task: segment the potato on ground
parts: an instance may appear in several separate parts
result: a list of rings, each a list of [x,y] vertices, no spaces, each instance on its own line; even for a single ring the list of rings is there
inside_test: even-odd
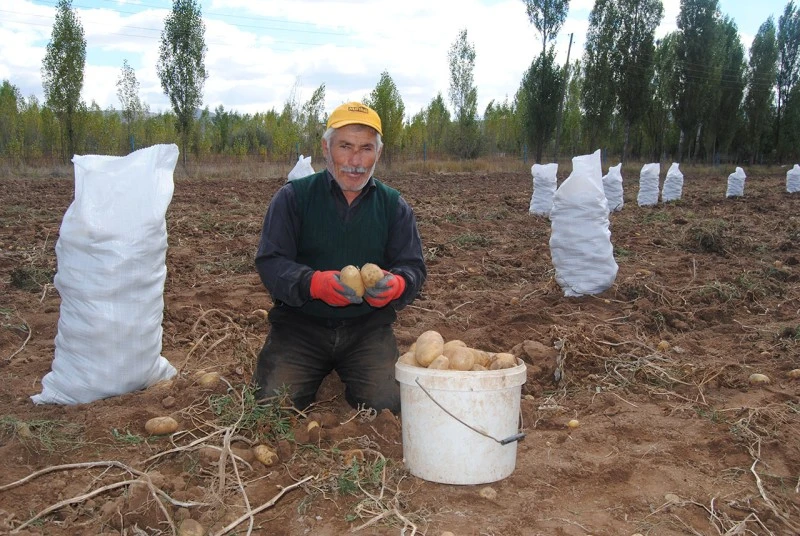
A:
[[[424,332],[417,338],[415,348],[415,359],[422,367],[427,367],[438,357],[443,354],[444,346],[444,340],[439,332],[432,330]]]
[[[361,276],[360,271],[354,265],[349,265],[341,269],[340,276],[340,281],[345,285],[353,290],[357,296],[362,297],[366,291]]]
[[[164,435],[171,434],[177,430],[179,426],[176,420],[168,416],[164,416],[162,417],[155,417],[148,420],[145,424],[145,429],[148,434],[153,435]]]

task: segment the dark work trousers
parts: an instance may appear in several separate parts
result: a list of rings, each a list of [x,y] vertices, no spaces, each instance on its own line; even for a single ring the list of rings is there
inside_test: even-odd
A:
[[[397,414],[400,410],[399,385],[395,379],[394,366],[399,354],[392,325],[397,315],[389,306],[355,319],[332,320],[308,316],[278,305],[269,312],[270,332],[259,355],[254,380],[258,388],[257,397],[262,398],[274,396],[283,386],[287,388],[295,408],[304,409],[312,403],[322,380],[335,369],[345,386],[345,398],[352,407],[361,405],[377,410],[388,409]]]

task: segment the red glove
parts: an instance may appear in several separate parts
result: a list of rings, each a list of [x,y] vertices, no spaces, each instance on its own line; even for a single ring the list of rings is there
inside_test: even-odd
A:
[[[362,298],[356,295],[354,290],[340,282],[340,271],[315,271],[312,276],[310,288],[310,294],[313,299],[319,299],[332,306],[338,307],[362,303]]]
[[[384,277],[377,282],[373,287],[367,288],[364,298],[372,307],[380,308],[385,306],[402,295],[406,286],[406,282],[402,276],[390,273],[384,270]]]

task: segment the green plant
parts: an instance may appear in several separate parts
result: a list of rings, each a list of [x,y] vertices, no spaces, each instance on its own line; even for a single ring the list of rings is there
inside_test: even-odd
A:
[[[646,223],[663,222],[669,220],[670,216],[667,212],[650,212],[645,215],[643,222]]]
[[[455,237],[452,241],[461,248],[470,249],[476,247],[485,247],[491,244],[491,240],[479,234],[467,233]]]
[[[787,326],[782,329],[779,336],[781,338],[789,339],[797,341],[800,341],[800,324],[794,326]]]
[[[726,223],[721,220],[713,220],[691,226],[686,232],[684,241],[686,248],[692,251],[697,251],[724,255],[727,251],[725,237]]]
[[[258,400],[255,395],[255,387],[245,386],[240,394],[230,390],[226,395],[213,395],[208,399],[212,411],[218,418],[220,426],[235,426],[238,431],[247,431],[273,439],[280,438],[292,438],[292,429],[291,414],[283,408],[290,406],[286,401],[288,397],[288,392],[285,388],[274,397],[262,400]]]
[[[627,249],[620,246],[614,246],[613,252],[616,259],[620,259],[630,257],[634,254],[632,251]]]
[[[28,448],[35,452],[43,452],[53,453],[74,450],[85,446],[82,426],[69,422],[39,419],[24,421],[12,416],[2,416],[0,420],[0,436],[15,437]]]
[[[115,428],[111,430],[112,437],[117,441],[131,445],[137,445],[146,441],[142,436],[132,433],[126,429],[124,433]]]
[[[49,269],[33,267],[16,267],[11,271],[10,278],[10,282],[13,287],[21,290],[36,291],[41,290],[44,285],[53,283],[54,271]]]
[[[722,302],[727,302],[741,297],[741,293],[737,287],[731,284],[714,281],[714,282],[703,286],[699,291],[700,296],[711,296]]]

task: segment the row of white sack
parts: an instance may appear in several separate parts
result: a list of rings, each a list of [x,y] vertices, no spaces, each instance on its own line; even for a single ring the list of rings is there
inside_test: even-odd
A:
[[[556,191],[556,175],[558,167],[557,163],[535,164],[530,168],[533,178],[533,192],[530,203],[529,212],[536,215],[549,216],[552,206],[553,197]],[[650,206],[658,204],[660,167],[660,163],[648,163],[643,166],[640,175],[637,203],[640,206]],[[624,205],[621,169],[621,163],[609,168],[608,173],[602,177],[602,184],[610,212],[621,210]],[[677,163],[673,163],[667,173],[661,191],[661,199],[664,203],[681,199],[684,177]],[[726,193],[726,198],[744,196],[745,172],[741,167],[736,167],[735,172],[729,175]],[[800,165],[796,164],[786,173],[786,192],[791,193],[800,192]]]

